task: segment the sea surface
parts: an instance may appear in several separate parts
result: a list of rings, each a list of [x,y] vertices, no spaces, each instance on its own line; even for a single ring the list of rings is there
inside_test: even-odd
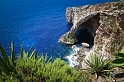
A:
[[[65,13],[65,9],[68,7],[77,6],[81,6],[89,4],[95,4],[107,2],[111,2],[113,0],[0,0],[0,45],[4,46],[4,47],[7,51],[8,55],[10,55],[10,46],[12,41],[14,42],[15,46],[16,54],[18,55],[19,52],[21,47],[21,44],[24,43],[26,52],[33,44],[33,49],[37,49],[38,53],[48,54],[48,56],[52,56],[54,58],[60,57],[60,58],[64,59],[65,56],[70,54],[71,52],[72,54],[71,46],[69,45],[65,45],[58,42],[59,39],[61,35],[67,32],[71,27],[72,26],[68,24],[66,20]]]

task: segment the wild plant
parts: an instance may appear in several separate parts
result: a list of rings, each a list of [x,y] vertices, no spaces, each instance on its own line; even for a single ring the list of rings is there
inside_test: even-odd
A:
[[[111,63],[108,61],[103,59],[105,58],[103,56],[99,57],[95,55],[91,55],[89,60],[85,60],[85,61],[89,68],[87,69],[90,73],[91,72],[92,75],[95,75],[95,78],[93,79],[97,79],[99,75],[100,76],[106,77],[107,76],[110,80],[111,78],[111,74],[110,74],[112,67]]]
[[[83,79],[81,76],[82,72],[78,71],[75,69],[69,66],[67,62],[64,61],[59,58],[57,58],[53,61],[50,60],[53,58],[48,58],[47,54],[45,57],[43,54],[38,54],[36,50],[32,51],[32,46],[27,53],[24,49],[24,44],[22,44],[22,48],[21,48],[19,56],[16,55],[14,51],[14,45],[12,42],[11,47],[11,54],[9,57],[8,54],[7,55],[6,51],[1,45],[0,48],[1,53],[0,56],[0,82],[82,82],[82,78]]]

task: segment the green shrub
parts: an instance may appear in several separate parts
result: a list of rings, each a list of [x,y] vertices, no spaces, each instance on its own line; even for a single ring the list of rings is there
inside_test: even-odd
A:
[[[0,48],[1,52],[0,59],[0,82],[82,82],[82,77],[81,72],[69,66],[65,61],[61,60],[58,58],[53,61],[51,61],[51,59],[46,56],[40,55],[38,55],[36,50],[35,49],[32,53],[31,51],[31,47],[28,52],[25,52],[24,48],[24,44],[23,43],[21,50],[20,49],[20,54],[17,58],[14,52],[14,46],[12,42],[11,47],[11,56],[8,56],[5,50],[1,45]]]
[[[71,37],[67,39],[67,42],[70,42],[72,45],[74,43],[74,39]]]
[[[88,71],[84,71],[82,74],[82,78],[83,78],[82,82],[92,82],[92,79],[94,79],[94,76]]]

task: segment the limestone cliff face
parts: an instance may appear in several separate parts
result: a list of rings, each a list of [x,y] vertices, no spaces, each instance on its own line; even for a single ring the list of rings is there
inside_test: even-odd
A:
[[[80,28],[81,30],[86,29],[87,29],[90,34],[91,34],[94,39],[94,46],[91,48],[90,53],[90,54],[93,53],[101,55],[106,55],[104,56],[108,59],[113,59],[113,58],[112,54],[116,52],[123,51],[124,51],[124,7],[123,7],[119,5],[121,3],[117,2],[112,2],[108,3],[93,5],[88,5],[81,7],[70,7],[66,9],[66,16],[68,23],[72,23],[73,25],[71,29],[65,34],[61,36],[59,41],[66,44],[73,44],[79,41],[77,38],[76,34]]]

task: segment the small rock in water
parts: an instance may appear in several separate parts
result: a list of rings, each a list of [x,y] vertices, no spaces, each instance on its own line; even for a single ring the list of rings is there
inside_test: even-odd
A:
[[[83,41],[82,45],[83,47],[88,48],[90,45],[88,43],[84,43]]]
[[[73,49],[76,48],[76,45],[73,45],[72,47]]]

